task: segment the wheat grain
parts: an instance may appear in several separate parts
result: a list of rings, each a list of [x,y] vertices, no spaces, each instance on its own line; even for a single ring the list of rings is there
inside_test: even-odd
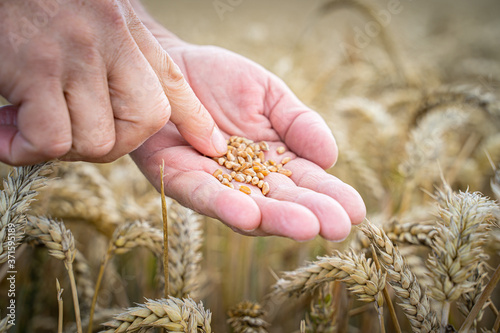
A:
[[[247,301],[244,301],[231,308],[228,312],[229,319],[227,321],[231,326],[234,333],[268,333],[266,328],[270,325],[264,320],[265,314],[262,308],[259,304]]]
[[[13,252],[18,247],[22,240],[23,236],[23,231],[25,224],[26,214],[32,201],[37,194],[39,189],[45,185],[46,176],[51,170],[51,164],[47,163],[30,166],[20,167],[14,168],[3,182],[3,189],[0,194],[0,263],[7,261],[8,251]]]
[[[359,227],[370,240],[377,250],[378,257],[383,267],[387,270],[388,280],[394,290],[396,295],[399,299],[399,303],[410,322],[413,332],[439,332],[440,327],[435,314],[431,309],[429,300],[419,283],[416,277],[412,272],[398,250],[387,236],[384,231],[369,222],[367,222]]]
[[[135,308],[130,308],[125,312],[114,317],[113,321],[102,324],[108,328],[101,333],[124,332],[146,332],[152,328],[164,328],[167,332],[206,333],[211,333],[211,314],[209,310],[205,310],[202,303],[196,304],[192,299],[188,298],[183,300],[169,296],[169,299],[149,300]]]

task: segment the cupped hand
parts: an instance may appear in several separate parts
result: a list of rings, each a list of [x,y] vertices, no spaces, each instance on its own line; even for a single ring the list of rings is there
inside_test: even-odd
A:
[[[255,141],[266,141],[271,146],[265,158],[278,161],[288,155],[292,160],[285,166],[293,172],[290,178],[278,173],[271,173],[266,179],[270,186],[270,192],[265,197],[257,187],[253,186],[251,196],[223,185],[211,174],[220,167],[217,162],[199,153],[182,138],[174,125],[169,123],[131,154],[135,162],[154,185],[160,187],[159,164],[165,163],[164,177],[166,194],[198,212],[219,219],[238,232],[250,235],[278,235],[300,240],[308,240],[319,234],[329,240],[341,240],[348,236],[352,224],[359,224],[365,218],[365,206],[359,195],[353,188],[323,170],[333,165],[337,157],[336,143],[328,127],[319,115],[302,104],[283,82],[265,69],[247,59],[226,50],[210,46],[199,46],[180,43],[168,48],[168,52],[179,66],[196,94],[208,110],[227,139],[231,135],[243,136]],[[286,146],[288,151],[282,155],[278,155],[275,149],[279,146]],[[166,39],[163,45],[171,45]],[[236,188],[241,184],[233,181]]]
[[[0,2],[0,94],[13,104],[0,108],[0,161],[15,165],[30,164],[61,157],[67,160],[81,160],[101,162],[111,161],[132,151],[165,125],[169,118],[176,123],[183,136],[200,151],[211,156],[225,152],[224,141],[210,115],[195,96],[179,70],[151,34],[136,16],[128,0],[99,0],[31,1],[5,0]]]

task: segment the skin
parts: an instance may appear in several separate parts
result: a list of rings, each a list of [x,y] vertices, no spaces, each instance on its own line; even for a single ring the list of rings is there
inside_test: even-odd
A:
[[[226,50],[211,46],[201,46],[185,43],[157,24],[140,9],[135,7],[141,18],[178,65],[194,91],[210,113],[226,137],[233,135],[243,136],[256,141],[266,140],[272,146],[265,158],[279,160],[288,155],[293,159],[285,166],[293,172],[291,179],[281,174],[272,174],[265,178],[270,183],[270,192],[265,198],[255,186],[251,195],[236,191],[221,184],[212,174],[220,166],[213,160],[200,154],[187,143],[172,124],[168,124],[131,154],[135,162],[150,181],[159,189],[160,184],[159,165],[165,163],[165,186],[166,194],[176,199],[184,205],[206,215],[219,219],[234,230],[243,234],[256,236],[277,235],[300,240],[309,240],[318,235],[330,240],[341,240],[348,236],[352,224],[361,224],[367,211],[360,196],[353,188],[323,170],[333,165],[337,158],[337,148],[333,135],[321,117],[302,103],[297,98],[281,80],[260,66],[245,58]],[[286,154],[278,156],[275,149],[280,145],[288,148]]]
[[[225,152],[224,141],[213,120],[197,98],[168,54],[159,48],[158,42],[137,18],[129,2],[125,0],[71,0],[37,1],[2,0],[0,7],[0,92],[12,105],[0,108],[0,161],[13,165],[31,164],[55,158],[101,162],[112,161],[132,151],[164,126],[170,118],[188,142],[205,154],[215,156]]]

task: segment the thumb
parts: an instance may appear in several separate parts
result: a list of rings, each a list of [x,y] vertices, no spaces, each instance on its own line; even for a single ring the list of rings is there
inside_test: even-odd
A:
[[[220,156],[226,153],[227,147],[226,141],[209,112],[201,103],[186,80],[178,67],[152,34],[142,23],[133,10],[128,1],[123,1],[122,11],[124,11],[129,30],[137,45],[155,72],[161,83],[164,91],[171,105],[171,115],[170,119],[176,126],[180,133],[195,149],[204,154],[210,156]]]

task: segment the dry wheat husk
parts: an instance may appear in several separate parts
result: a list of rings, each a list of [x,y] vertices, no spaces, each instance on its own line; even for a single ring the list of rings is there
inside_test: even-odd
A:
[[[350,291],[354,293],[361,301],[374,302],[381,307],[383,303],[383,298],[382,291],[385,286],[385,274],[376,269],[375,264],[363,254],[357,255],[352,250],[346,253],[336,252],[331,256],[322,257],[306,266],[290,272],[285,272],[282,278],[279,279],[273,287],[273,291],[270,295],[275,297],[285,295],[299,295],[305,292],[314,290],[325,283],[335,281],[342,281],[348,286]]]
[[[376,248],[379,260],[383,267],[387,270],[388,280],[393,288],[401,306],[410,323],[413,332],[433,332],[437,333],[440,329],[435,312],[431,310],[430,302],[425,292],[420,285],[415,275],[411,270],[397,248],[387,236],[383,230],[369,222],[362,225],[360,228]]]
[[[239,303],[228,311],[229,318],[227,321],[232,327],[234,333],[267,333],[267,327],[270,325],[264,320],[265,312],[260,305],[260,304],[248,301],[244,301]]]
[[[168,332],[207,333],[211,333],[211,311],[205,310],[202,303],[196,304],[193,300],[189,298],[181,300],[170,296],[169,299],[151,300],[147,300],[145,304],[140,304],[138,307],[130,308],[125,312],[114,317],[113,320],[103,324],[107,329],[100,332],[108,332],[106,333],[119,332],[136,332],[140,333],[147,332],[153,328],[164,328]]]
[[[474,305],[475,305],[486,286],[488,273],[486,271],[486,263],[481,262],[470,277],[467,280],[476,286],[472,290],[461,295],[458,301],[458,308],[464,317],[468,316]],[[483,310],[480,311],[473,325],[476,326],[477,322],[481,321],[484,312],[483,311],[487,306],[488,308],[490,302],[488,300],[483,306]]]
[[[494,202],[484,197],[479,193],[462,192],[454,193],[446,183],[443,190],[439,190],[435,197],[439,204],[438,211],[438,223],[436,227],[438,230],[432,246],[432,252],[427,262],[434,284],[429,288],[433,298],[441,302],[449,302],[457,300],[464,293],[470,292],[475,286],[475,282],[469,280],[476,270],[481,262],[486,260],[487,256],[482,248],[486,240],[488,228],[494,219],[493,212],[498,207]]]
[[[3,182],[3,189],[0,194],[0,263],[6,262],[7,258],[8,248],[17,248],[22,240],[26,217],[25,215],[31,203],[37,194],[39,189],[45,185],[46,176],[50,171],[50,163],[44,163],[31,166],[17,167],[13,170]],[[7,238],[9,225],[14,229],[15,241],[9,242]]]

